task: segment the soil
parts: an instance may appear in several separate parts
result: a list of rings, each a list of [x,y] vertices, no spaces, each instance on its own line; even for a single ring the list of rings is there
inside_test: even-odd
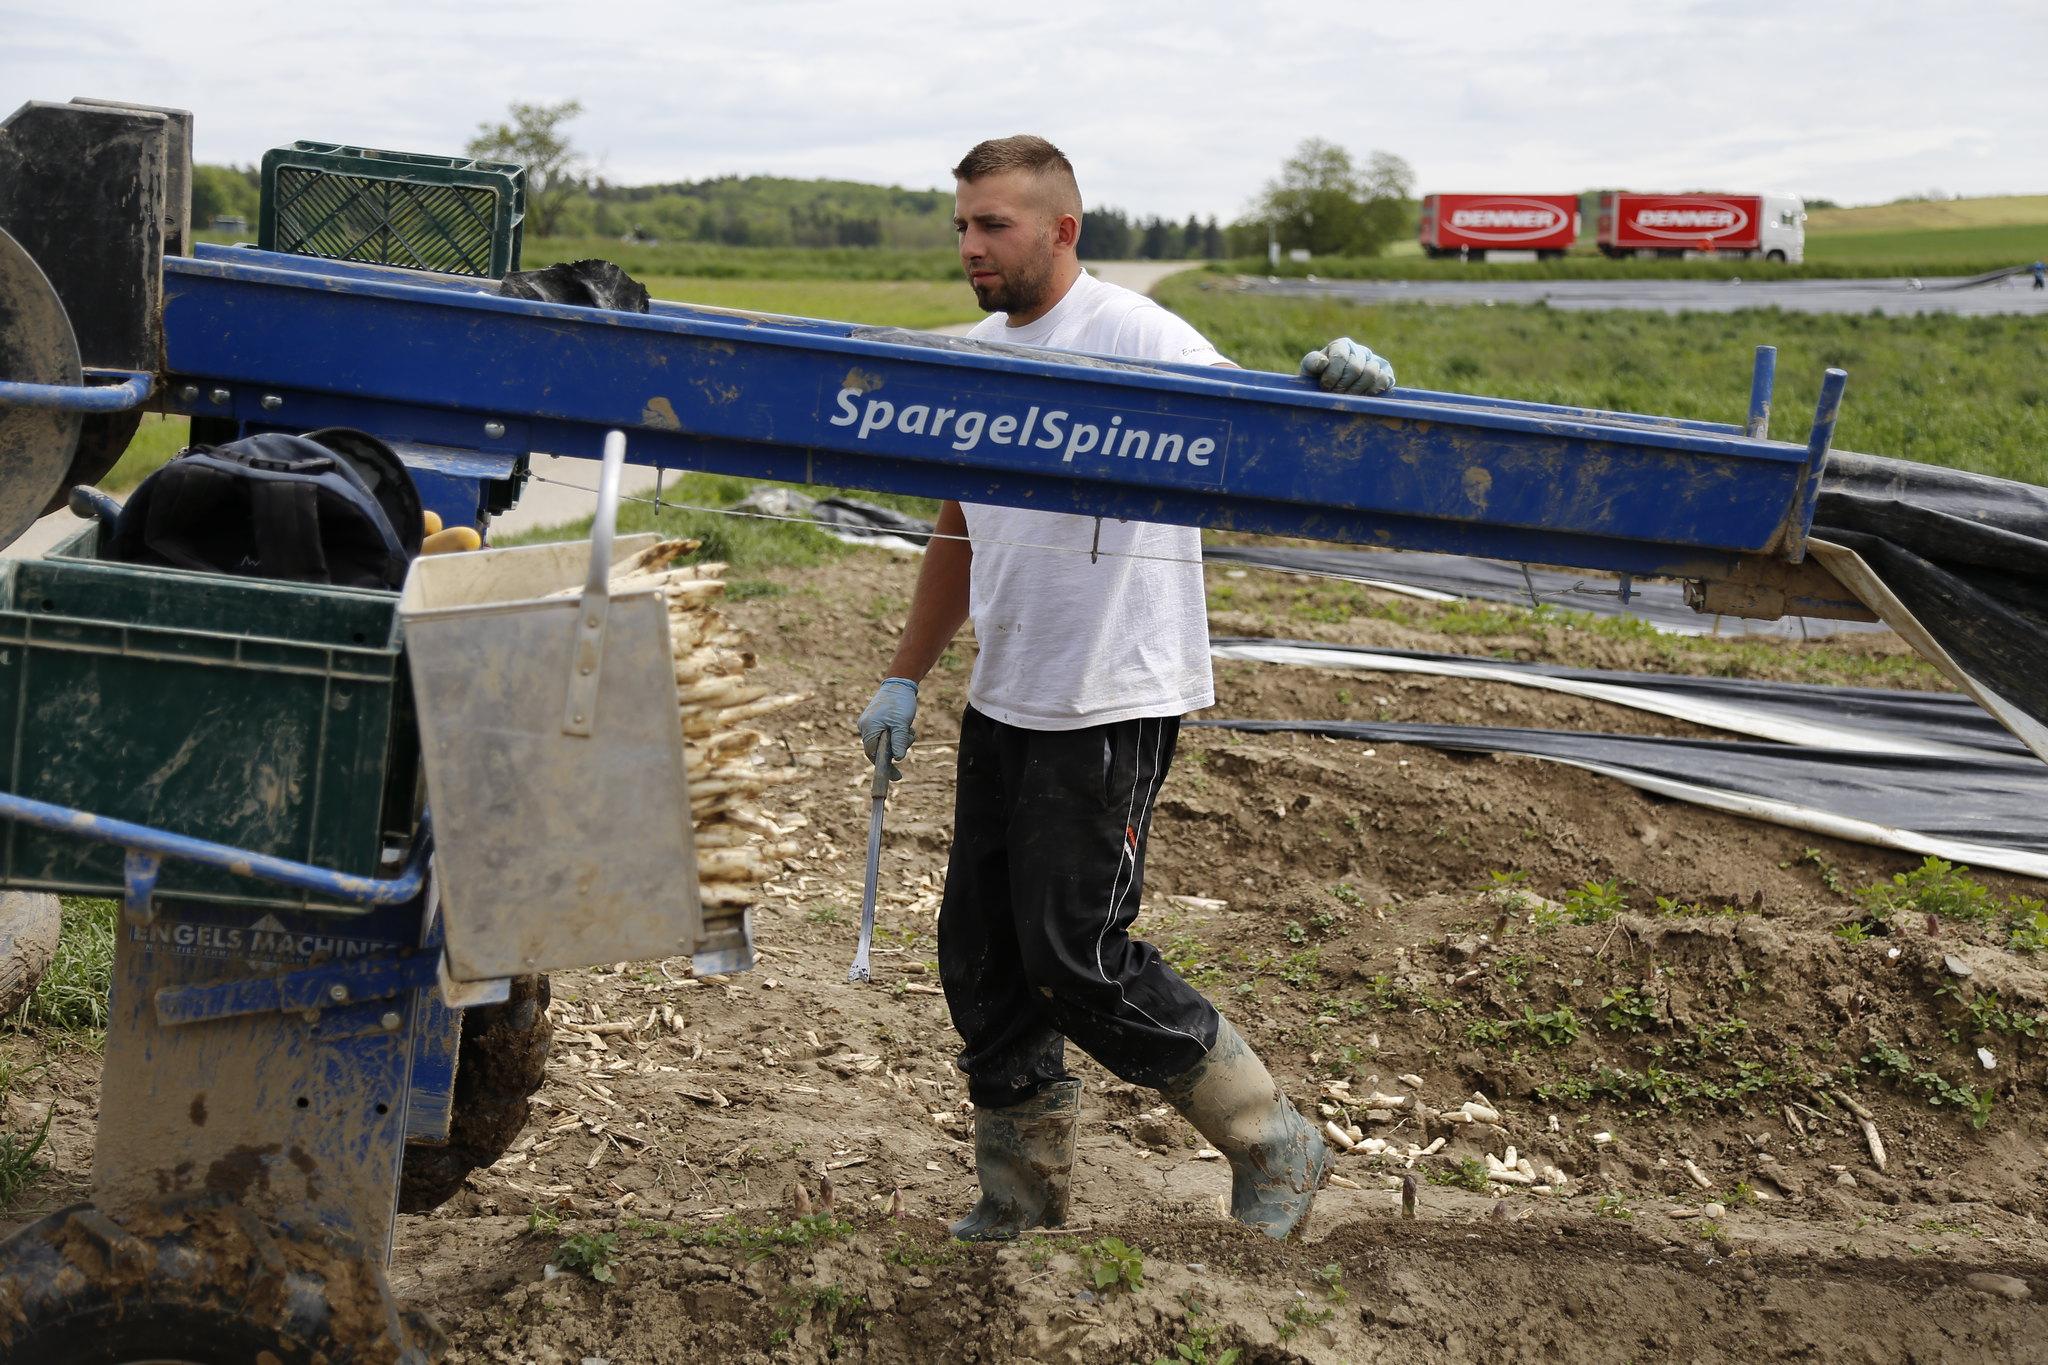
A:
[[[803,844],[757,914],[758,969],[699,981],[682,959],[554,976],[555,1049],[527,1131],[438,1211],[401,1218],[391,1280],[408,1304],[436,1315],[459,1362],[878,1361],[2031,1360],[2048,1340],[2044,1076],[2048,969],[2007,947],[2007,919],[1902,909],[1852,942],[1853,890],[1914,869],[1918,860],[1683,806],[1535,760],[1190,729],[1159,803],[1140,930],[1219,1003],[1306,1111],[1387,1151],[1343,1153],[1302,1239],[1275,1244],[1222,1217],[1229,1172],[1159,1100],[1075,1057],[1086,1087],[1071,1225],[1003,1248],[953,1244],[945,1227],[972,1202],[971,1124],[935,971],[933,929],[950,827],[950,745],[972,654],[963,640],[923,690],[920,739],[889,809],[873,985],[849,986],[868,815],[865,767],[851,729],[893,647],[918,564],[868,551],[748,583],[728,610],[756,635],[765,681],[818,694],[783,737],[810,779],[782,792]],[[1347,587],[1368,610],[1330,621],[1288,616],[1300,580],[1239,578],[1214,630],[1513,655],[1568,663],[1934,685],[1887,637],[1727,650],[1528,624],[1472,641],[1431,631],[1432,609]],[[1583,700],[1489,684],[1234,664],[1218,667],[1219,716],[1387,718],[1688,734],[1692,727]],[[53,1172],[29,1196],[46,1207],[75,1196],[89,1163],[94,1058],[74,1055],[16,1083],[16,1097],[56,1105]],[[1487,1158],[1526,1159],[1533,1175],[1489,1181]],[[1987,877],[1989,897],[2040,894],[2031,883]],[[1415,1218],[1401,1216],[1401,1177],[1418,1175]]]

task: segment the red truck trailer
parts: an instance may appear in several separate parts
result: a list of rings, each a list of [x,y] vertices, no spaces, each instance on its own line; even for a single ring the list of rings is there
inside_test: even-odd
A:
[[[1616,257],[1641,253],[1676,256],[1692,252],[1764,257],[1769,260],[1799,262],[1803,256],[1804,203],[1792,196],[1745,194],[1692,194],[1670,195],[1611,192],[1599,196],[1595,238],[1602,253]]]
[[[1581,226],[1577,195],[1430,194],[1422,200],[1418,235],[1425,254],[1431,258],[1453,256],[1482,261],[1491,250],[1535,251],[1539,259],[1556,259],[1575,243]]]

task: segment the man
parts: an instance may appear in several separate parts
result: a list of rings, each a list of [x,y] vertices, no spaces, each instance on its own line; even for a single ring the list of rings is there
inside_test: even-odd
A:
[[[1234,1216],[1279,1238],[1299,1227],[1328,1171],[1331,1154],[1234,1029],[1145,942],[1132,938],[1153,804],[1173,756],[1180,716],[1214,703],[1197,529],[947,501],[939,515],[897,654],[858,727],[874,761],[901,759],[912,742],[918,684],[971,614],[979,647],[958,751],[955,829],[939,923],[940,972],[974,1106],[980,1201],[952,1230],[964,1240],[1001,1240],[1066,1217],[1081,1083],[1063,1065],[1067,1038],[1126,1081],[1158,1089],[1232,1165]],[[1187,364],[1229,365],[1196,330],[1144,297],[1088,276],[1076,258],[1082,205],[1070,162],[1043,138],[1019,136],[980,143],[954,170],[961,263],[986,318],[971,338]],[[1304,371],[1332,390],[1378,394],[1393,385],[1391,366],[1343,338],[1304,359]]]

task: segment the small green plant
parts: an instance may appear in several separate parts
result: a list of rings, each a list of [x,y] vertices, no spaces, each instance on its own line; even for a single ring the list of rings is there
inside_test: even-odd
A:
[[[1304,1300],[1299,1300],[1289,1306],[1282,1320],[1275,1328],[1277,1339],[1283,1342],[1290,1340],[1305,1328],[1326,1323],[1334,1316],[1334,1309],[1328,1306],[1316,1307]]]
[[[1606,922],[1628,907],[1619,881],[1601,882],[1588,881],[1578,888],[1564,893],[1563,904],[1567,918],[1574,924],[1589,924]]]
[[[1080,1248],[1079,1255],[1095,1289],[1101,1291],[1121,1290],[1130,1291],[1142,1288],[1144,1264],[1141,1253],[1118,1238],[1106,1237]]]
[[[1489,1188],[1486,1167],[1477,1158],[1465,1158],[1455,1162],[1437,1162],[1423,1168],[1425,1178],[1429,1184],[1460,1188],[1477,1193],[1486,1193]]]
[[[10,1208],[42,1171],[43,1165],[38,1156],[46,1142],[54,1114],[54,1107],[46,1112],[40,1125],[32,1136],[12,1132],[0,1133],[0,1209]],[[0,1096],[4,1096],[6,1086],[0,1084]]]
[[[542,1237],[552,1237],[559,1232],[561,1220],[558,1214],[550,1209],[537,1207],[529,1211],[527,1222],[527,1235]]]
[[[2048,948],[2048,911],[2039,900],[2014,897],[2017,907],[2013,912],[2009,930],[2009,946],[2015,951],[2032,954]]]
[[[1634,987],[1621,986],[1607,994],[1601,1001],[1609,1031],[1639,1034],[1654,1026],[1657,1020],[1656,1001]]]
[[[1861,944],[1870,938],[1870,927],[1861,919],[1846,922],[1837,926],[1833,931],[1834,935],[1845,942],[1852,944]]]
[[[1969,870],[1930,856],[1915,871],[1893,875],[1889,880],[1858,890],[1855,895],[1867,919],[1886,924],[1899,912],[1916,911],[1949,920],[1982,921],[1996,917],[1999,905],[1988,888],[1966,876]]]
[[[822,925],[837,925],[846,923],[846,916],[835,906],[821,906],[810,911],[806,917],[810,923]]]
[[[1635,1215],[1633,1210],[1628,1206],[1625,1196],[1617,1192],[1602,1194],[1597,1201],[1597,1212],[1599,1216],[1620,1221],[1631,1221]]]
[[[1328,1302],[1341,1305],[1349,1301],[1349,1293],[1342,1283],[1342,1264],[1332,1262],[1313,1272],[1314,1278],[1321,1287]]]
[[[1507,1040],[1514,1025],[1506,1021],[1477,1019],[1467,1024],[1465,1038],[1468,1043],[1477,1046],[1490,1046],[1504,1044]]]
[[[1218,1350],[1217,1333],[1212,1329],[1199,1325],[1208,1310],[1201,1302],[1190,1295],[1183,1295],[1181,1300],[1187,1315],[1188,1327],[1184,1336],[1174,1344],[1172,1356],[1156,1356],[1149,1365],[1237,1365],[1242,1357],[1242,1349],[1235,1347]]]
[[[1364,904],[1364,897],[1347,883],[1339,883],[1330,889],[1330,894],[1341,903],[1352,908],[1362,908]]]
[[[617,1235],[610,1233],[579,1233],[565,1239],[556,1253],[556,1263],[565,1271],[581,1273],[596,1282],[608,1284],[616,1280],[613,1265],[617,1250]]]
[[[1562,1005],[1549,1012],[1540,1014],[1534,1011],[1532,1006],[1525,1005],[1519,1027],[1544,1046],[1550,1048],[1565,1048],[1580,1038],[1581,1030],[1579,1022],[1571,1007]]]
[[[1823,884],[1829,891],[1839,896],[1848,897],[1851,893],[1842,881],[1837,867],[1823,856],[1819,850],[1814,848],[1805,848],[1802,853],[1799,861],[1810,864],[1816,868]]]

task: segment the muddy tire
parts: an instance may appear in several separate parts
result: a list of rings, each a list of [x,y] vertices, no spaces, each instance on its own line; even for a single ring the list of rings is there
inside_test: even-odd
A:
[[[379,1264],[352,1243],[320,1236],[294,1235],[267,1225],[247,1208],[214,1199],[161,1204],[110,1214],[82,1204],[47,1216],[0,1244],[0,1360],[56,1365],[115,1365],[168,1359],[199,1365],[243,1365],[262,1359],[289,1365],[426,1365],[442,1354],[441,1334],[423,1319],[399,1312]]]
[[[61,910],[57,896],[42,893],[0,892],[0,1016],[10,1014],[28,998],[53,962],[61,932]]]
[[[553,1028],[546,1012],[551,997],[546,975],[515,978],[507,1001],[464,1010],[449,1138],[445,1144],[416,1141],[406,1145],[398,1208],[407,1213],[427,1212],[455,1196],[470,1171],[493,1164],[525,1128],[529,1117],[529,1099],[542,1085]]]

